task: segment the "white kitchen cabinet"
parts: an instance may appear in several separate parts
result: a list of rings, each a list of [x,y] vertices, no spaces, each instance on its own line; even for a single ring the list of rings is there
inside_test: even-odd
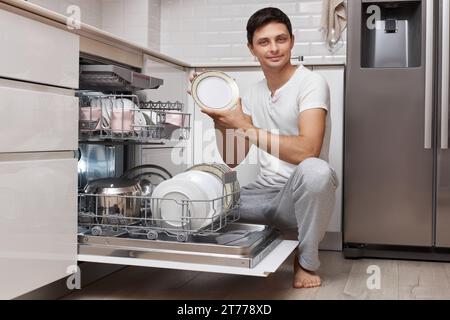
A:
[[[77,257],[77,194],[77,161],[73,157],[73,152],[55,153],[13,154],[0,154],[0,202],[2,206],[0,213],[0,224],[2,228],[0,235],[0,299],[10,299],[33,290],[67,276],[67,267],[76,265]]]
[[[78,99],[73,96],[73,91],[15,81],[0,79],[0,132],[0,153],[76,150],[78,142]]]
[[[78,88],[78,75],[79,65],[78,61],[79,49],[79,36],[74,34],[16,14],[4,10],[0,10],[0,40],[1,44],[0,57],[1,64],[0,73],[0,77],[10,78],[20,80],[71,88]]]
[[[14,298],[60,279],[68,275],[68,268],[77,266],[77,163],[74,152],[78,147],[78,98],[74,97],[74,89],[78,88],[79,76],[79,36],[62,29],[4,10],[0,10],[0,39],[2,46],[0,53],[0,200],[2,206],[0,213],[0,224],[2,228],[0,235],[0,299]]]
[[[344,78],[345,70],[344,66],[314,66],[313,71],[320,73],[327,81],[330,87],[330,93],[331,111],[330,113],[332,126],[329,156],[329,162],[336,172],[339,181],[339,185],[336,191],[336,199],[334,211],[327,232],[340,233],[342,232],[342,212],[343,190],[343,179],[344,125]]]

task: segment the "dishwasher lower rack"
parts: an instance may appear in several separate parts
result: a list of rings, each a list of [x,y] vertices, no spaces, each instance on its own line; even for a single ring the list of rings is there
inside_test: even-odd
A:
[[[280,232],[269,226],[237,223],[239,216],[239,192],[235,194],[231,193],[220,198],[208,201],[183,201],[146,197],[108,196],[84,194],[79,194],[78,255],[96,257],[107,257],[115,259],[132,258],[141,261],[156,261],[208,265],[218,267],[232,267],[252,269],[272,252],[282,241]],[[162,219],[158,210],[165,201],[172,202],[171,208],[177,211],[180,216],[177,220]],[[194,203],[204,203],[212,212],[208,218],[197,218],[192,210]]]
[[[81,232],[86,232],[94,236],[114,236],[125,233],[132,236],[144,237],[150,240],[156,240],[162,236],[174,239],[179,242],[189,241],[190,236],[214,234],[239,219],[239,190],[225,194],[217,199],[207,200],[182,200],[166,198],[162,199],[145,196],[126,196],[90,194],[80,193],[78,197],[78,225]],[[203,209],[201,217],[195,209]],[[162,208],[166,208],[164,212],[168,217],[162,214]]]

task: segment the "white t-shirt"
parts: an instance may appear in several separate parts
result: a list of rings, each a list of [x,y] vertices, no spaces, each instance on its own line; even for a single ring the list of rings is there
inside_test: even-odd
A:
[[[319,108],[327,110],[327,120],[325,136],[321,152],[320,158],[328,162],[328,156],[331,132],[330,109],[330,94],[329,87],[325,79],[319,74],[312,71],[301,65],[297,69],[289,81],[282,87],[276,91],[273,97],[268,87],[265,79],[254,85],[242,99],[243,110],[245,114],[252,116],[254,126],[258,128],[264,129],[274,134],[291,136],[295,136],[299,135],[298,119],[301,112],[306,110]],[[261,185],[269,187],[284,185],[292,174],[297,166],[281,160],[274,156],[269,154],[261,149],[258,149],[261,168],[257,180]]]

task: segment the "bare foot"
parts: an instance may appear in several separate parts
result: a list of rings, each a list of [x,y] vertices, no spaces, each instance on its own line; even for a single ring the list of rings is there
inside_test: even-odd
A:
[[[294,274],[293,287],[296,288],[313,288],[321,286],[321,279],[315,272],[306,270],[307,269],[302,268],[300,264],[299,263],[298,258],[295,254],[294,261]]]

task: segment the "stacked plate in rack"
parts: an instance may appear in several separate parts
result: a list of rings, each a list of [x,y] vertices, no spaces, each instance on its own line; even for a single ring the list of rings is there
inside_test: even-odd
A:
[[[159,222],[161,227],[170,230],[182,230],[190,232],[195,232],[206,228],[222,217],[236,202],[235,188],[239,186],[234,183],[230,184],[224,184],[224,173],[231,171],[227,166],[216,164],[212,165],[204,164],[193,167],[169,180],[163,182],[156,187],[152,195],[153,203],[152,211],[154,219]]]
[[[214,163],[212,164],[201,164],[193,166],[187,170],[189,171],[193,171],[191,170],[207,172],[216,176],[222,181],[223,185],[224,208],[227,210],[235,206],[239,203],[240,185],[237,179],[231,181],[227,181],[226,176],[233,171],[225,164]]]

